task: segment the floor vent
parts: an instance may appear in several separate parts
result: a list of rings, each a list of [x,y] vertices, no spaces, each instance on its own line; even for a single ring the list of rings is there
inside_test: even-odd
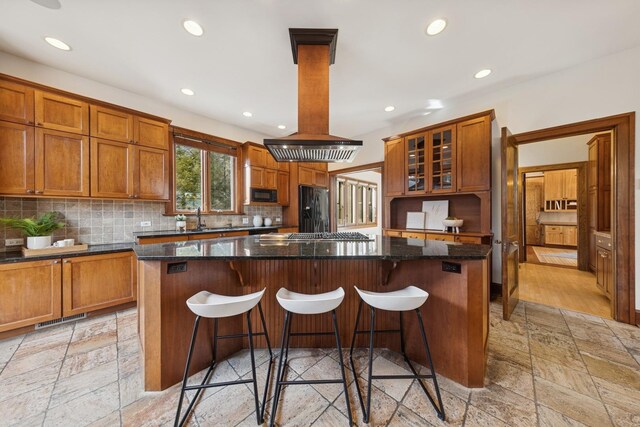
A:
[[[35,330],[37,330],[57,325],[83,319],[87,317],[86,313],[82,313],[75,315],[61,318],[49,321],[39,323],[35,325]]]

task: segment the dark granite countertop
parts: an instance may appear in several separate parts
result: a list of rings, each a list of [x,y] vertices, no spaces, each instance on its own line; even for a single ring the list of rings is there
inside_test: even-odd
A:
[[[213,228],[209,228],[198,231],[196,230],[188,230],[183,232],[174,230],[145,231],[143,232],[134,232],[133,236],[137,238],[144,237],[178,236],[183,235],[210,234],[208,233],[221,233],[233,231],[249,231],[249,234],[256,234],[269,233],[275,231],[280,228],[287,228],[283,225],[279,225],[273,226],[251,227],[233,227]]]
[[[23,256],[21,251],[14,251],[0,252],[0,264],[5,263],[11,263],[29,261],[62,258],[68,258],[82,256],[103,254],[121,252],[131,251],[135,244],[133,243],[118,243],[116,244],[111,244],[89,245],[88,250],[84,251],[73,252],[53,254],[38,256],[31,256],[27,257]]]
[[[248,236],[206,240],[201,240],[143,245],[136,245],[134,249],[139,260],[157,260],[161,261],[210,259],[215,260],[263,259],[337,259],[345,257],[349,258],[395,260],[426,259],[484,259],[490,255],[492,249],[490,245],[466,244],[428,240],[375,236],[375,240],[362,242],[314,241],[303,241],[261,242],[259,236]]]

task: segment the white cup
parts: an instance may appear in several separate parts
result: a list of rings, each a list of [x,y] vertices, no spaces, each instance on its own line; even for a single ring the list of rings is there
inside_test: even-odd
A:
[[[54,248],[55,247],[65,247],[66,245],[66,244],[65,240],[60,240],[53,243]]]
[[[75,240],[70,238],[68,239],[64,239],[65,246],[69,246],[68,247],[74,246]]]

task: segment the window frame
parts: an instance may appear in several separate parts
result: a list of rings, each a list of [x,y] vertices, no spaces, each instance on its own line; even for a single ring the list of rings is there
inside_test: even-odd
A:
[[[373,200],[378,196],[378,184],[371,182],[337,176],[336,181],[336,207],[335,205],[337,229],[352,228],[377,227],[379,219],[377,213],[377,200]],[[372,214],[370,219],[369,210]],[[342,218],[339,214],[343,212]]]

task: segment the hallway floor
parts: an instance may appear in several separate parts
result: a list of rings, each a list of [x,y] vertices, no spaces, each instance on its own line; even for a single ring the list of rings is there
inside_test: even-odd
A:
[[[449,426],[640,426],[640,329],[601,318],[530,303],[520,303],[509,322],[501,320],[501,305],[492,303],[486,388],[470,390],[439,376]],[[136,327],[136,310],[132,309],[114,314],[79,321],[0,341],[0,425],[5,426],[148,426],[173,425],[179,390],[178,385],[161,392],[143,392],[140,355]],[[347,422],[341,384],[286,387],[276,421],[281,426],[344,426]],[[374,381],[371,426],[443,426],[414,380]],[[256,426],[253,400],[248,384],[207,390],[188,423],[194,426]],[[291,378],[315,379],[323,375],[337,376],[336,350],[327,349],[297,349],[290,352]],[[250,369],[248,351],[242,351],[220,364],[216,374],[217,380],[231,380],[246,376]],[[379,348],[375,353],[374,368],[379,374],[399,374],[408,373],[398,353]],[[268,356],[264,350],[257,354],[259,381],[264,384]],[[350,396],[355,419],[362,426],[362,419],[352,382]],[[364,352],[358,350],[357,369],[360,378],[366,377]]]

